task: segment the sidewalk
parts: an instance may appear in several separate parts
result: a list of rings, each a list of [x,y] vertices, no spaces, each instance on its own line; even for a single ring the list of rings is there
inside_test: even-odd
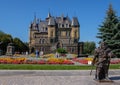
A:
[[[95,71],[93,71],[93,73],[90,77],[89,73],[90,75],[90,70],[0,70],[0,85],[120,85],[120,70],[111,70],[110,69],[109,74],[110,80],[111,78],[114,82],[112,83],[108,82],[110,83],[105,82],[107,83],[100,83],[93,80],[94,79],[94,75]]]

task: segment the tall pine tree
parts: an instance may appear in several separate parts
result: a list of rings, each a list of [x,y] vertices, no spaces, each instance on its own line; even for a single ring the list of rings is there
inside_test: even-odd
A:
[[[106,14],[108,15],[106,16],[105,20],[100,27],[99,29],[98,27],[99,33],[97,34],[97,38],[100,38],[101,39],[100,42],[104,41],[104,43],[105,41],[108,45],[116,55],[118,57],[120,57],[120,23],[119,19],[116,15],[115,11],[113,9],[111,4],[109,5],[109,9],[108,9]]]
[[[116,32],[114,36],[111,38],[111,42],[109,43],[111,43],[111,47],[113,51],[117,56],[118,57],[120,58],[120,21],[117,25],[116,23],[115,29],[115,33]]]

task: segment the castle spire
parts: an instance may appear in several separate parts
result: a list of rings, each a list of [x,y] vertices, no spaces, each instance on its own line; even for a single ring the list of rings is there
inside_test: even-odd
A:
[[[51,16],[50,11],[48,14],[48,18],[52,17]]]
[[[37,21],[36,17],[36,13],[34,13],[34,19],[33,23],[35,23],[35,25]]]

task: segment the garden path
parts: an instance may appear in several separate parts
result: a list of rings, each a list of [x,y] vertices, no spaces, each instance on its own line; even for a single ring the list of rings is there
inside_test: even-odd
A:
[[[90,70],[0,70],[0,85],[120,85],[120,70],[110,70],[109,74],[110,78],[115,82],[112,83],[108,82],[110,83],[104,82],[106,83],[100,83],[93,80],[95,71],[93,71],[93,73],[90,77],[90,74],[89,76]]]

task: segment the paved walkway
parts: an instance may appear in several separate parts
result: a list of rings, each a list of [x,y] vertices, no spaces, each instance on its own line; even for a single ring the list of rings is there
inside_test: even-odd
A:
[[[110,70],[109,72],[109,76],[114,82],[112,83],[108,82],[100,83],[93,80],[94,79],[94,75],[95,71],[93,71],[93,73],[90,77],[89,73],[90,75],[90,70],[0,70],[0,85],[120,85],[120,70]]]

